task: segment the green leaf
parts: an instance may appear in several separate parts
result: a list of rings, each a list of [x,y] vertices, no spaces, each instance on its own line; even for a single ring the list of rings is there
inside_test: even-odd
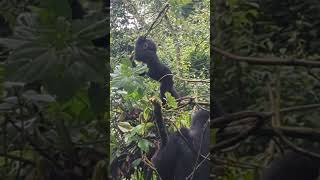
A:
[[[47,75],[53,70],[52,67],[56,61],[56,54],[52,51],[45,51],[44,53],[37,57],[31,62],[30,61],[23,64],[23,65],[19,67],[15,66],[19,64],[12,63],[8,64],[9,68],[13,70],[16,69],[16,71],[13,71],[8,74],[10,78],[9,79],[15,80],[19,80],[23,82],[31,82],[36,80],[43,79]]]
[[[23,45],[24,44],[25,44],[30,41],[21,39],[7,38],[0,38],[0,44],[10,49],[15,49]]]
[[[100,31],[106,33],[106,27],[101,18],[91,17],[83,22],[81,29],[77,29],[80,33],[75,36],[72,34],[70,22],[65,19],[52,16],[52,13],[58,16],[69,17],[70,9],[68,0],[50,0],[47,2],[43,2],[42,7],[52,9],[47,11],[50,20],[50,24],[44,24],[38,21],[38,16],[33,13],[24,13],[18,17],[13,37],[9,38],[0,38],[0,44],[1,44],[12,50],[6,64],[6,75],[9,80],[18,80],[22,82],[31,82],[37,80],[43,81],[45,86],[50,93],[57,95],[59,100],[70,98],[76,93],[78,88],[85,86],[91,81],[103,84],[106,69],[105,65],[106,55],[106,51],[98,48],[94,47],[92,43],[87,43],[96,36],[95,32]],[[102,97],[103,89],[99,88],[90,89],[91,98],[95,99],[92,103],[93,110],[97,113],[103,111],[102,100],[104,99],[96,96]],[[36,11],[45,13],[44,9],[39,8]]]
[[[136,68],[133,68],[133,72],[136,76],[141,74],[147,72],[148,68],[147,66],[142,64],[138,64]]]
[[[68,0],[47,0],[45,1],[41,1],[41,5],[47,9],[47,11],[56,16],[61,16],[71,18],[71,13],[72,11]]]
[[[91,122],[93,118],[94,119],[96,115],[97,114],[95,114],[90,110],[92,109],[87,108],[83,108],[80,112],[78,116],[79,120],[85,122]]]
[[[148,151],[149,153],[149,149],[152,144],[152,143],[145,139],[140,139],[138,143],[138,146],[142,151],[147,153]]]
[[[118,127],[122,132],[127,133],[125,132],[129,132],[134,128],[129,124],[131,123],[125,122],[120,122],[118,123]]]
[[[165,94],[167,102],[169,106],[170,107],[177,108],[177,102],[175,98],[168,92],[165,93]]]
[[[142,159],[140,158],[137,159],[132,162],[132,166],[135,167],[136,167],[141,163]]]
[[[35,58],[40,56],[42,54],[46,53],[48,49],[43,47],[37,46],[35,46],[39,44],[31,43],[28,43],[21,45],[17,50],[13,51],[13,53],[9,56],[8,61],[14,62],[15,61],[25,60],[26,59],[31,60]]]
[[[96,30],[99,29],[104,32],[100,34],[103,35],[105,35],[107,31],[106,26],[107,28],[106,24],[106,20],[100,20],[96,22],[85,27],[79,31],[74,34],[75,37],[82,37],[86,38],[91,37],[96,37],[96,32],[97,34]]]
[[[55,98],[53,96],[44,94],[37,94],[36,92],[32,91],[26,91],[22,96],[28,100],[35,102],[43,102],[47,103],[54,102],[55,100]]]
[[[143,112],[143,116],[145,120],[148,120],[150,118],[150,114],[152,111],[153,110],[149,108],[145,108]]]

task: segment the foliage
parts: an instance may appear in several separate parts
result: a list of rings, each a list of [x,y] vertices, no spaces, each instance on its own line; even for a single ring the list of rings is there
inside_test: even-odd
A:
[[[154,81],[147,77],[142,77],[138,75],[147,71],[147,66],[139,64],[136,68],[132,68],[129,58],[134,48],[134,44],[136,39],[148,31],[148,29],[155,20],[165,3],[164,1],[133,1],[127,2],[119,1],[115,1],[111,3],[111,65],[112,76],[111,83],[111,104],[112,108],[111,115],[111,157],[117,158],[129,152],[130,156],[128,161],[132,162],[135,171],[128,175],[135,179],[144,173],[144,163],[141,159],[144,155],[150,159],[155,150],[157,142],[157,131],[152,121],[152,114],[153,108],[150,103],[149,98],[154,96],[159,97],[159,82]],[[195,97],[195,101],[182,108],[178,108],[176,100],[168,93],[166,93],[167,103],[166,109],[163,114],[168,121],[168,128],[170,132],[176,131],[178,127],[190,127],[190,116],[195,103],[202,102],[209,103],[209,84],[203,83],[190,83],[184,79],[197,79],[201,80],[209,78],[209,1],[203,1],[199,2],[191,1],[169,0],[170,8],[166,15],[160,21],[150,32],[148,37],[154,40],[158,48],[158,54],[160,61],[169,67],[174,74],[175,87],[181,96]]]
[[[89,81],[98,82],[102,83],[104,81],[103,76],[105,63],[100,59],[104,59],[105,52],[94,47],[90,41],[95,38],[101,36],[104,29],[104,21],[99,21],[92,25],[89,20],[71,22],[66,19],[59,16],[53,23],[50,20],[47,25],[42,25],[39,21],[37,15],[26,13],[20,15],[17,19],[17,23],[15,27],[15,32],[11,38],[4,38],[0,40],[5,46],[13,50],[7,59],[8,79],[14,81],[31,82],[39,80],[43,81],[44,85],[50,93],[55,94],[60,98],[69,98],[82,86]],[[99,31],[99,25],[103,30]]]
[[[104,83],[106,58],[108,51],[94,46],[92,40],[105,34],[107,30],[104,14],[93,8],[84,19],[71,20],[71,8],[68,0],[47,0],[42,2],[36,1],[0,1],[7,6],[0,6],[14,12],[10,17],[1,11],[1,18],[5,18],[9,23],[12,34],[7,34],[0,39],[1,51],[4,61],[1,71],[1,84],[4,80],[3,86],[4,96],[0,104],[1,135],[3,133],[0,163],[1,167],[0,176],[4,179],[23,178],[28,179],[71,178],[107,179],[107,166],[105,146],[108,140],[105,130],[106,124],[103,120],[105,111],[105,94]],[[81,167],[84,169],[74,171],[74,167]],[[22,8],[15,11],[17,7]]]
[[[310,0],[306,1],[301,0],[295,1],[280,1],[272,0],[262,1],[232,0],[224,1],[216,0],[214,6],[214,13],[215,21],[213,29],[216,29],[214,36],[214,45],[228,52],[239,55],[250,57],[278,57],[286,59],[298,59],[319,60],[319,19],[319,1]],[[214,98],[222,102],[226,112],[237,112],[243,110],[251,110],[260,112],[265,111],[271,111],[270,93],[269,84],[276,91],[280,91],[280,108],[309,104],[315,104],[319,103],[319,90],[318,86],[319,80],[318,76],[319,70],[312,67],[260,66],[234,61],[229,58],[225,58],[215,53],[213,59],[211,75],[215,82],[214,89]],[[236,159],[241,162],[241,157],[253,157],[253,163],[260,164],[261,162],[257,159],[264,160],[270,157],[258,157],[257,154],[264,153],[265,149],[270,145],[269,140],[258,138],[251,138],[233,151],[237,153]],[[318,127],[318,122],[319,111],[315,111],[309,110],[307,114],[305,111],[281,115],[281,122],[283,126],[299,126]],[[253,179],[242,175],[240,176],[236,170],[231,174],[243,179]],[[277,82],[281,85],[275,88]],[[228,178],[224,176],[225,179],[234,179],[231,177]],[[240,169],[244,171],[245,167]]]

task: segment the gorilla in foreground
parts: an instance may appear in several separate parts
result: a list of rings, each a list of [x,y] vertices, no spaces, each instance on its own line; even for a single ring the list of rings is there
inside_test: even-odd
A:
[[[288,151],[281,157],[272,161],[270,165],[265,169],[263,171],[262,175],[261,180],[317,180],[319,175],[320,162],[319,159],[313,158],[310,157],[293,151]]]
[[[179,132],[168,134],[164,122],[162,115],[160,103],[155,100],[151,100],[154,106],[153,119],[157,126],[161,141],[159,147],[159,148],[152,158],[152,162],[156,169],[162,180],[183,180],[187,179],[200,180],[205,180],[209,179],[209,160],[206,158],[209,152],[210,139],[209,119],[211,114],[207,111],[201,110],[195,113],[192,119],[191,128],[181,128]]]

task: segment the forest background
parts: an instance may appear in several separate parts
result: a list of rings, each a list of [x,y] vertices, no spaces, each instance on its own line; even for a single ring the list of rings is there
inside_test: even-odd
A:
[[[30,1],[18,1],[2,0],[0,9],[1,21],[1,76],[1,127],[0,176],[6,179],[14,179],[18,177],[33,179],[73,177],[77,178],[106,179],[108,170],[109,160],[122,154],[127,150],[132,148],[133,160],[130,165],[134,171],[129,173],[135,177],[142,176],[141,167],[142,161],[141,156],[153,148],[152,131],[153,125],[146,121],[151,110],[148,97],[158,95],[158,84],[136,74],[146,69],[132,69],[129,58],[134,42],[148,27],[165,2],[159,1],[111,1],[112,7],[110,21],[111,40],[110,62],[107,57],[108,51],[94,47],[90,40],[105,34],[109,30],[105,25],[105,16],[98,13],[102,11],[101,1],[86,0],[80,1],[91,16],[79,20],[72,19],[72,11],[64,0]],[[270,139],[275,137],[274,129],[281,129],[286,137],[299,146],[309,145],[317,147],[319,121],[319,67],[320,31],[319,12],[320,2],[316,0],[281,1],[269,0],[262,1],[254,0],[221,0],[196,2],[189,0],[169,0],[170,10],[166,17],[150,35],[159,46],[159,57],[180,79],[176,79],[176,87],[181,96],[198,97],[184,109],[166,112],[166,118],[176,122],[176,127],[189,126],[192,110],[195,104],[209,104],[210,83],[196,82],[187,82],[191,79],[207,80],[211,74],[211,103],[218,100],[226,113],[234,113],[246,110],[258,112],[273,112],[277,114],[259,132],[237,142],[232,151],[221,151],[215,154],[220,163],[211,174],[225,180],[242,179],[256,179],[262,167],[277,155],[281,148]],[[110,87],[104,80],[109,78],[109,73],[104,72],[111,72],[113,77],[111,84],[111,101],[106,103],[105,93]],[[264,61],[259,63],[254,59],[248,62],[249,57],[262,57]],[[242,130],[243,126],[233,129],[232,136]],[[33,82],[40,82],[42,88],[35,88]],[[111,133],[109,138],[108,125],[110,118]],[[283,59],[289,59],[285,64],[278,61]],[[176,105],[168,98],[171,108]],[[170,131],[176,130],[171,122]],[[218,141],[213,135],[212,141]],[[106,147],[110,142],[110,151]],[[213,43],[209,44],[210,36]],[[109,115],[110,103],[112,108]]]

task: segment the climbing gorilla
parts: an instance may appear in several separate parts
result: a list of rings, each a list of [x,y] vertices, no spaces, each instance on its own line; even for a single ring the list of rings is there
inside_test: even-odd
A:
[[[263,170],[261,180],[317,180],[319,175],[320,161],[319,159],[313,158],[296,152],[290,151],[288,152],[287,152],[281,157],[272,161],[270,165],[265,169]]]
[[[174,87],[173,75],[170,69],[159,61],[159,59],[157,55],[157,48],[154,42],[151,40],[144,37],[139,37],[136,42],[135,47],[135,53],[134,59],[138,61],[140,61],[146,64],[149,69],[149,71],[140,75],[147,75],[152,79],[160,82],[160,96],[164,105],[166,102],[165,97],[165,93],[168,92],[176,99],[179,99],[179,96]],[[134,60],[133,63],[134,65]]]
[[[161,141],[157,151],[152,158],[152,162],[162,180],[184,180],[188,177],[193,177],[192,180],[205,180],[209,179],[209,168],[208,159],[204,158],[208,155],[210,142],[209,137],[210,132],[209,123],[210,113],[203,110],[196,112],[192,118],[191,128],[181,128],[180,133],[178,132],[168,134],[164,122],[162,115],[160,103],[152,100],[154,106],[153,119],[157,126]]]

